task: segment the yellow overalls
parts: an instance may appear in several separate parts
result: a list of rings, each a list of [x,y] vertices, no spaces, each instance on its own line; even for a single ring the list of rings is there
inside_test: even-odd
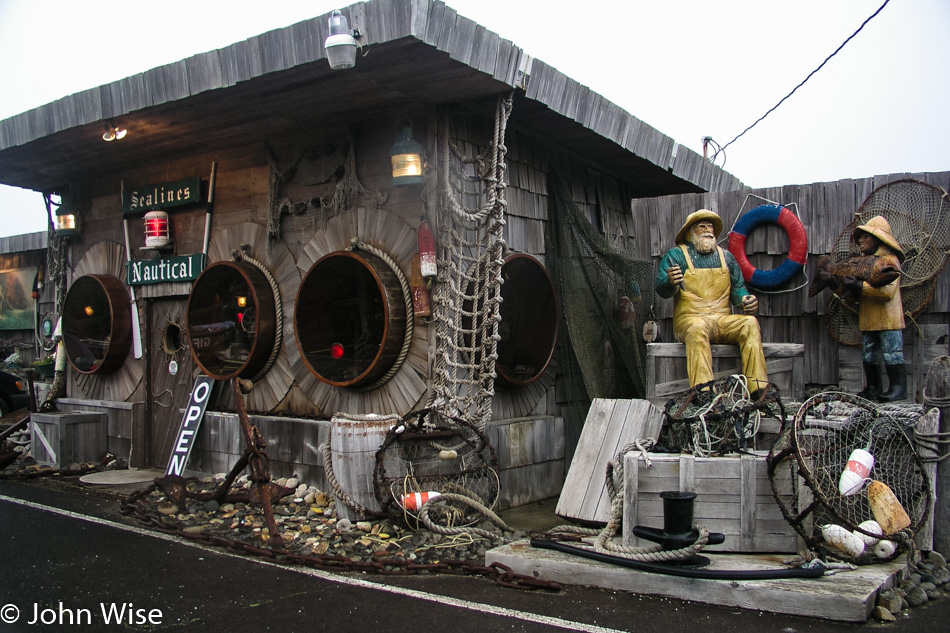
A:
[[[740,348],[743,372],[749,381],[749,391],[764,387],[768,379],[759,326],[755,316],[732,314],[730,302],[731,284],[728,267],[722,248],[718,247],[721,266],[717,268],[694,268],[686,245],[680,245],[689,268],[683,274],[683,281],[675,298],[673,324],[675,337],[686,345],[687,371],[691,387],[714,379],[710,344],[737,344]]]

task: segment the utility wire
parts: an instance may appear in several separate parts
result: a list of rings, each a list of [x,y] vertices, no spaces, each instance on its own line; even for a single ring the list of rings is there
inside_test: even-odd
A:
[[[719,154],[763,120],[789,98],[826,64],[827,62],[839,52],[875,17],[886,7],[890,0],[887,0],[870,16],[861,24],[857,30],[853,33],[832,53],[788,94],[784,97],[774,106],[763,115],[734,138],[718,149],[713,155],[710,160],[714,162]]]

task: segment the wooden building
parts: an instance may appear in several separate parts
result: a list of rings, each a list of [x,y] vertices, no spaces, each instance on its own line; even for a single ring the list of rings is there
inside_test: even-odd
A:
[[[512,506],[557,494],[579,432],[564,374],[565,330],[528,326],[531,358],[507,375],[500,361],[495,389],[468,385],[443,366],[451,352],[469,364],[460,373],[474,372],[490,351],[449,351],[441,310],[474,311],[451,302],[448,285],[465,295],[461,275],[470,274],[465,254],[484,245],[489,267],[525,259],[541,285],[552,267],[550,221],[553,182],[607,243],[651,268],[688,212],[700,206],[735,212],[748,189],[737,179],[595,93],[436,0],[371,0],[341,10],[364,52],[350,69],[331,70],[325,51],[330,14],[79,93],[0,122],[0,182],[50,193],[78,215],[78,235],[54,240],[64,253],[62,275],[48,282],[44,301],[56,307],[78,280],[91,279],[90,291],[120,302],[115,293],[130,295],[128,310],[141,333],[110,331],[112,347],[89,365],[70,367],[67,396],[57,400],[58,409],[101,413],[108,425],[109,449],[139,466],[165,467],[198,373],[229,375],[236,366],[255,382],[246,405],[266,439],[275,475],[295,474],[317,486],[324,482],[322,447],[333,415],[404,415],[470,389],[482,389],[490,408],[479,412],[502,469],[502,505]],[[380,347],[402,342],[402,349],[348,373],[322,365],[337,343],[320,332],[347,329],[345,304],[367,270],[380,300],[390,301]],[[805,356],[809,383],[838,383],[826,338],[809,339],[821,312],[814,302],[804,304],[810,320],[799,324],[803,302],[788,298],[763,300],[767,339],[819,344]],[[227,471],[243,451],[229,392],[223,388],[211,401],[188,467],[205,472]],[[807,218],[822,218],[822,235],[847,222],[863,183],[793,188]],[[440,275],[430,280],[432,317],[415,317],[409,291],[421,220],[430,223],[439,253]],[[407,187],[396,182],[392,166],[394,142],[410,137],[424,147],[425,172]],[[214,291],[234,283],[251,291],[250,311],[223,318]],[[143,212],[155,209],[167,213],[169,244],[150,241]],[[530,280],[500,310],[537,305]],[[230,355],[236,329],[253,334],[237,356]],[[662,324],[669,310],[639,298],[641,315],[654,308]],[[946,323],[945,283],[934,321]],[[489,318],[478,344],[494,337]],[[587,393],[591,397],[631,397],[629,393]],[[330,292],[339,277],[350,281]],[[447,242],[459,238],[458,254]]]

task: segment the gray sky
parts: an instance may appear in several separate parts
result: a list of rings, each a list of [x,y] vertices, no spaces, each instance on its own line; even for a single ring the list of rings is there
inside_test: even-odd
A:
[[[546,0],[448,0],[447,4],[603,96],[700,154],[704,135],[724,146],[779,102],[881,6],[885,0],[797,0],[793,3],[756,0]],[[867,177],[880,174],[950,170],[950,118],[945,111],[950,99],[950,0],[891,0],[879,15],[786,102],[728,148],[716,162],[753,188]],[[161,3],[123,0],[0,0],[0,120],[59,98],[346,6],[346,0],[278,0],[272,3],[244,0],[166,0]],[[45,230],[45,211],[39,194],[0,185],[0,236]]]

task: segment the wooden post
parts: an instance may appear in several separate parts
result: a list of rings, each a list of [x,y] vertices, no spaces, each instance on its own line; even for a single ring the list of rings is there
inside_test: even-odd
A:
[[[939,433],[950,433],[950,356],[943,355],[933,360],[928,373],[924,395],[924,408],[937,407],[940,411]],[[933,542],[934,550],[943,553],[950,553],[950,459],[945,459],[938,463],[934,492],[936,498],[934,506],[934,524]],[[942,457],[950,454],[950,448],[945,443],[938,446],[938,455]]]
[[[925,551],[933,551],[934,517],[933,513],[936,501],[936,484],[937,462],[933,461],[939,454],[939,446],[932,441],[939,428],[939,419],[940,413],[937,408],[931,408],[919,419],[916,425],[916,446],[919,454],[924,463],[924,471],[930,483],[932,495],[930,504],[926,511],[930,517],[915,535],[915,542],[918,549]]]

